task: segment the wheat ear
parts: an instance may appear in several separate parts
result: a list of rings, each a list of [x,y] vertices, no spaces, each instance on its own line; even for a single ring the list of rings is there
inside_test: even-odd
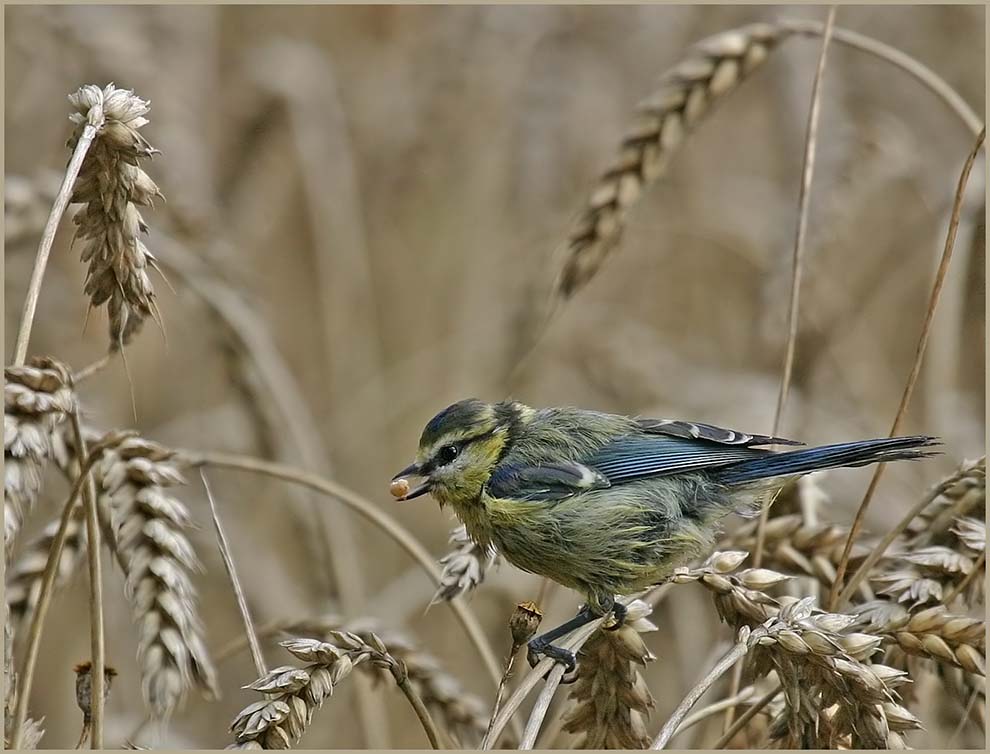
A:
[[[87,114],[98,108],[105,118],[82,165],[72,197],[73,202],[85,204],[74,216],[77,238],[82,241],[81,259],[89,266],[84,290],[94,308],[107,303],[109,313],[111,349],[118,349],[130,342],[148,316],[158,316],[154,290],[148,271],[156,266],[156,260],[140,238],[148,229],[138,209],[147,206],[162,195],[158,187],[139,166],[139,161],[157,153],[139,130],[148,123],[149,102],[109,83],[103,90],[93,85],[84,86],[69,98],[78,111],[69,117],[78,125],[68,144],[72,148],[83,138],[89,125]]]
[[[206,651],[196,595],[189,573],[202,567],[186,534],[192,523],[186,505],[169,493],[169,488],[184,483],[172,450],[137,437],[131,437],[106,454],[95,470],[98,492],[103,500],[103,509],[110,512],[116,557],[125,575],[125,592],[139,628],[138,653],[144,699],[153,715],[165,719],[173,712],[189,688],[196,685],[208,698],[218,694],[214,667]]]
[[[332,693],[335,686],[348,676],[355,667],[366,661],[389,671],[415,711],[433,748],[440,748],[437,730],[418,692],[410,682],[405,664],[390,653],[387,647],[377,635],[370,635],[367,641],[357,634],[333,630],[330,635],[334,643],[302,638],[291,639],[280,643],[296,658],[308,664],[303,668],[283,666],[274,669],[253,683],[245,687],[269,695],[268,699],[248,706],[236,716],[231,726],[237,743],[231,748],[287,749],[299,740],[309,725],[315,712]]]
[[[4,397],[5,401],[4,422],[5,461],[4,466],[4,548],[6,561],[10,562],[15,541],[24,519],[31,511],[40,491],[44,468],[52,452],[52,435],[57,425],[72,409],[74,401],[68,369],[53,359],[34,357],[28,365],[5,368]]]
[[[688,131],[719,101],[765,61],[769,51],[789,33],[772,24],[755,24],[718,34],[698,42],[689,49],[680,63],[663,75],[655,92],[636,107],[636,118],[623,137],[618,159],[605,171],[590,196],[586,207],[568,234],[566,257],[555,287],[557,296],[568,300],[593,277],[619,241],[626,213],[648,187],[662,175],[668,162]]]
[[[650,738],[644,724],[655,703],[638,668],[655,659],[641,637],[642,633],[656,630],[656,626],[646,618],[653,609],[645,602],[638,600],[628,605],[625,623],[616,631],[598,631],[580,648],[576,681],[568,698],[575,703],[568,714],[563,730],[583,736],[577,746],[582,749],[643,749],[649,744]]]
[[[411,682],[416,688],[428,709],[444,724],[444,728],[458,744],[474,745],[484,733],[486,726],[483,704],[479,698],[465,691],[457,679],[444,670],[436,658],[421,649],[413,638],[400,631],[383,627],[377,620],[366,618],[348,621],[336,614],[307,619],[275,622],[259,627],[257,632],[260,639],[281,634],[330,640],[334,631],[341,631],[358,635],[368,643],[372,634],[379,636],[389,649],[391,655],[405,664]],[[215,655],[218,663],[247,646],[245,637],[239,637]],[[377,674],[381,671],[372,666],[361,665],[370,672]]]

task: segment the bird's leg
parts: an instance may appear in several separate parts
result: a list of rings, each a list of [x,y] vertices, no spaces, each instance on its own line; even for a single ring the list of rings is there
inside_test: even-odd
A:
[[[583,626],[599,617],[586,606],[582,606],[576,616],[557,627],[538,636],[529,641],[527,657],[530,665],[535,667],[541,655],[549,657],[557,662],[564,664],[568,673],[576,667],[576,659],[573,652],[554,645],[553,641]]]

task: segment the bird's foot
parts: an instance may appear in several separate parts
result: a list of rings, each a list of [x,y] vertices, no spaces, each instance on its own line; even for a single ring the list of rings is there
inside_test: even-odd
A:
[[[612,622],[608,625],[604,626],[605,630],[612,631],[616,631],[623,626],[628,612],[626,606],[618,602],[615,602],[612,611]]]
[[[556,662],[561,663],[565,666],[565,672],[569,673],[575,669],[576,665],[576,658],[573,652],[554,645],[548,641],[537,637],[529,642],[528,646],[527,657],[529,663],[533,668],[539,663],[541,655],[552,659]]]

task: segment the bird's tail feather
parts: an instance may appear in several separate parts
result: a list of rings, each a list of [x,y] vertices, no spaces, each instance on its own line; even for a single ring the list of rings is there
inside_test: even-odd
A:
[[[924,458],[938,453],[921,449],[940,444],[938,438],[927,436],[910,436],[859,441],[818,447],[774,454],[724,467],[718,473],[717,478],[719,482],[730,485],[747,483],[769,478],[800,475],[821,470],[843,467],[853,467],[898,460]]]

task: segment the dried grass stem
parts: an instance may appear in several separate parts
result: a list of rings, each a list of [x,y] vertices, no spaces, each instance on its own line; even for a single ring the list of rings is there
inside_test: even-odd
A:
[[[85,126],[73,152],[41,237],[23,309],[14,351],[13,365],[20,366],[25,360],[40,292],[49,256],[61,218],[72,197],[74,185],[87,153],[104,121],[102,107],[94,107],[89,114],[89,123]]]
[[[209,466],[258,473],[302,485],[336,499],[366,519],[401,546],[439,587],[441,575],[432,558],[419,541],[392,518],[383,513],[357,494],[323,477],[289,466],[243,455],[209,452],[184,451],[183,455],[195,467]],[[501,672],[492,650],[477,619],[465,606],[458,602],[449,602],[450,606],[477,650],[495,686],[499,683]]]
[[[834,41],[872,55],[897,67],[917,80],[931,91],[949,107],[971,133],[976,137],[984,125],[981,118],[949,84],[919,61],[900,50],[870,37],[844,28],[834,28],[833,33]],[[824,26],[820,21],[801,19],[782,19],[777,22],[782,28],[801,35],[824,35]]]
[[[204,470],[200,467],[200,475],[208,500],[212,518],[216,532],[218,545],[240,612],[252,658],[259,676],[267,674],[267,668],[253,622],[250,615],[246,600],[219,517],[215,501]]]
[[[913,363],[890,432],[891,437],[895,436],[907,411],[921,368],[931,330],[932,324],[951,259],[960,220],[964,194],[972,168],[985,140],[986,128],[980,130],[973,147],[965,162],[957,184],[950,220],[943,251],[935,277]],[[848,599],[860,582],[855,579],[843,587],[843,582],[853,544],[862,527],[865,515],[886,465],[881,463],[876,466],[873,476],[855,516],[846,541],[829,597],[828,606],[832,611]],[[861,581],[866,572],[864,564],[856,574]]]
[[[91,470],[107,446],[99,443],[92,448],[89,455],[82,464],[64,507],[43,575],[37,603],[32,614],[28,635],[24,665],[21,673],[14,724],[11,735],[12,749],[16,750],[22,747],[24,725],[26,720],[34,673],[36,668],[44,624],[54,591],[54,586],[58,572],[58,565],[65,543],[74,508]]]
[[[105,643],[103,613],[101,554],[101,535],[95,483],[90,468],[79,471],[83,482],[82,492],[86,515],[87,549],[90,584],[89,600],[91,644],[91,728],[90,741],[92,750],[103,749],[103,729],[106,679],[105,674]],[[74,408],[69,417],[76,447],[80,458],[87,458],[86,445],[79,419],[78,410]]]
[[[697,702],[718,679],[749,652],[751,635],[749,629],[743,629],[738,641],[732,647],[713,667],[684,698],[664,725],[650,748],[654,750],[662,750],[676,732],[682,721]]]

